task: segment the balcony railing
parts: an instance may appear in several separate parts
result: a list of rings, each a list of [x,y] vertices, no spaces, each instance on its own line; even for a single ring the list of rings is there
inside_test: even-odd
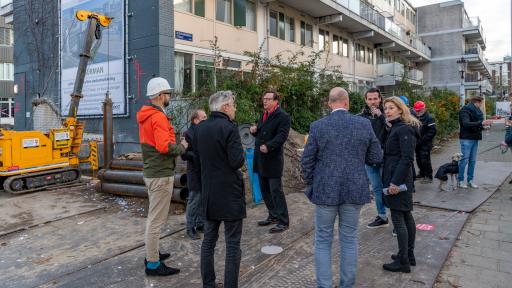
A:
[[[399,76],[401,77],[404,73],[404,66],[401,64],[397,62],[392,62],[394,63],[378,64],[377,67],[377,76],[390,76],[388,75],[395,76]]]
[[[466,73],[464,78],[465,82],[477,82],[479,81],[481,76],[479,72],[472,72],[470,73]]]
[[[413,69],[409,70],[407,74],[408,74],[408,78],[412,80],[419,81],[423,81],[423,71],[416,69]]]
[[[375,25],[389,34],[397,38],[428,56],[430,59],[431,55],[431,51],[429,47],[425,44],[418,38],[410,34],[408,35],[407,31],[402,28],[396,24],[391,20],[385,17],[379,12],[374,9],[367,4],[359,0],[332,0],[332,1],[341,5],[358,15],[369,22]]]
[[[484,33],[483,28],[481,24],[481,21],[478,16],[473,16],[475,17],[464,17],[463,22],[463,28],[468,29],[468,28],[477,29],[484,40],[485,41]]]

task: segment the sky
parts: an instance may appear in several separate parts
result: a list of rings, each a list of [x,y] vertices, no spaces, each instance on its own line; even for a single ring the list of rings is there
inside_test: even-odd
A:
[[[469,17],[478,16],[482,22],[483,32],[486,39],[487,48],[485,52],[485,56],[490,61],[495,61],[502,60],[504,56],[511,55],[511,4],[512,0],[463,0],[465,8]],[[408,0],[415,7],[437,3],[446,2],[441,0]]]

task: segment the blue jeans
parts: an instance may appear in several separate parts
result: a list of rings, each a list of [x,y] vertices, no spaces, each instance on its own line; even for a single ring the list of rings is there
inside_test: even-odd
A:
[[[472,140],[460,139],[461,153],[463,154],[461,159],[459,162],[459,168],[458,181],[460,182],[464,181],[465,168],[469,161],[467,173],[467,182],[471,182],[473,180],[476,163],[478,144],[478,140]]]
[[[368,165],[365,165],[367,175],[370,181],[375,198],[375,202],[377,210],[378,216],[383,219],[387,219],[385,207],[383,203],[383,195],[382,172],[382,167],[376,167]]]
[[[332,288],[332,274],[331,251],[333,236],[334,224],[337,216],[339,215],[339,223],[340,275],[339,288],[353,287],[355,283],[357,269],[358,247],[358,225],[360,212],[362,205],[346,204],[337,206],[316,205],[315,214],[315,258],[317,285],[318,288]]]
[[[200,191],[190,191],[187,202],[186,211],[186,225],[187,231],[193,231],[196,226],[204,225],[205,220],[202,212],[201,193]]]

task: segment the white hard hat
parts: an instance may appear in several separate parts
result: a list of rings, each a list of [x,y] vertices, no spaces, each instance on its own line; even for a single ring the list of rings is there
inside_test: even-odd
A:
[[[155,77],[150,80],[147,85],[147,96],[151,99],[156,97],[162,92],[166,92],[166,91],[170,92],[172,89],[169,84],[167,80],[161,77]]]

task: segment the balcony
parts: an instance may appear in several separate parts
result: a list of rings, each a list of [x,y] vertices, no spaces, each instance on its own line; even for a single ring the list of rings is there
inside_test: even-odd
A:
[[[464,81],[464,85],[466,90],[480,90],[480,85],[482,90],[482,93],[491,93],[492,91],[492,86],[488,78],[486,78],[481,74],[478,72],[467,72],[465,75]]]
[[[463,20],[463,28],[464,30],[463,35],[469,40],[473,40],[477,42],[482,46],[485,51],[486,47],[486,40],[484,36],[483,29],[479,17],[468,17],[466,16]]]
[[[311,0],[307,1],[301,0],[280,0],[279,2],[294,8],[314,17],[318,18],[319,23],[333,25],[345,31],[353,34],[356,39],[363,39],[375,44],[385,44],[389,46],[388,50],[395,51],[402,51],[406,50],[411,53],[406,57],[415,58],[415,61],[430,61],[431,55],[430,48],[426,45],[418,38],[409,33],[361,0]],[[333,16],[342,15],[341,21]]]
[[[483,73],[485,77],[491,77],[491,70],[490,66],[484,56],[483,50],[479,44],[472,44],[467,46],[464,52],[464,57],[468,62],[468,66],[471,70],[475,70]]]
[[[12,24],[13,20],[13,5],[12,1],[9,3],[7,3],[0,7],[0,16],[6,17],[5,18],[6,25],[7,24]]]
[[[377,66],[377,73],[375,83],[378,86],[392,86],[397,84],[397,81],[401,81],[405,73],[407,81],[408,82],[415,85],[422,85],[423,77],[423,71],[416,69],[410,69],[407,73],[405,68],[403,64],[396,62],[391,63],[379,64]]]

